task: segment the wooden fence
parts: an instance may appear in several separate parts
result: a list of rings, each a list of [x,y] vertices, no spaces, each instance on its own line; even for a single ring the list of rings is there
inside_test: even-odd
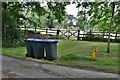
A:
[[[90,40],[96,41],[94,40],[98,41],[96,40],[102,41],[106,41],[108,37],[108,34],[110,33],[106,32],[93,32],[90,30],[91,31],[86,31],[74,30],[60,29],[51,29],[45,28],[47,29],[36,29],[36,31],[41,33],[42,34],[46,34],[57,35],[67,38],[67,39],[72,38],[79,40],[89,40],[92,41]],[[120,38],[120,32],[114,32],[110,34],[110,37],[111,41],[119,42]],[[29,28],[31,29],[27,29],[30,30],[35,30],[33,29]]]

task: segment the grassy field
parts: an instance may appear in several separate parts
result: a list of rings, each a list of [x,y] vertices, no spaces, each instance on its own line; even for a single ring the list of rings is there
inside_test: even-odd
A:
[[[3,54],[6,55],[13,57],[24,59],[37,61],[40,62],[54,64],[65,66],[73,67],[76,68],[80,68],[94,70],[102,71],[106,72],[110,72],[117,73],[118,71],[118,43],[111,43],[111,53],[106,53],[107,43],[101,42],[93,42],[83,41],[67,40],[59,40],[58,45],[57,60],[49,61],[50,60],[45,60],[41,59],[41,60],[30,58],[26,58],[25,56],[26,52],[26,48],[25,47],[9,48],[3,48],[2,51]],[[92,48],[94,45],[98,46],[98,52],[96,57],[96,61],[92,61],[91,58],[91,52]]]

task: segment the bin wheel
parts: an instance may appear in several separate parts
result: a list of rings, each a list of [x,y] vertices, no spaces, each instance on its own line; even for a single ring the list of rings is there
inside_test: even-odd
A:
[[[29,57],[28,54],[27,52],[25,56],[28,57]]]
[[[32,56],[30,57],[34,58],[36,57]]]
[[[53,58],[49,59],[46,57],[44,57],[44,60],[48,60],[51,61],[56,59]]]
[[[46,56],[45,58],[44,56],[44,60],[47,60]]]
[[[38,59],[43,59],[41,57],[37,57],[39,58],[35,58]]]

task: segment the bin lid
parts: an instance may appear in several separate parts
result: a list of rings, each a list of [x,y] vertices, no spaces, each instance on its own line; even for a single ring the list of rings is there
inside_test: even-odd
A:
[[[32,41],[37,42],[43,42],[45,40],[39,39],[35,39]]]
[[[34,38],[26,38],[28,39],[24,39],[24,41],[34,41],[36,39]]]
[[[44,40],[44,42],[53,43],[57,43],[58,41],[59,40],[50,39],[46,39],[48,40]]]

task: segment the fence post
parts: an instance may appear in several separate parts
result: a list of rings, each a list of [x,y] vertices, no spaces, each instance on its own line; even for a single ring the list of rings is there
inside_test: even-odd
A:
[[[57,29],[57,34],[59,37],[59,33],[60,31],[61,30]]]
[[[80,30],[78,30],[77,40],[80,40],[79,33],[80,35]]]
[[[37,31],[37,27],[35,27],[35,33]]]
[[[48,29],[46,27],[46,35],[48,33]]]
[[[105,31],[103,31],[102,42],[104,42]]]
[[[69,41],[69,39],[70,35],[69,37],[70,30],[68,30],[68,34],[67,38]]]
[[[24,33],[25,35],[27,31],[27,27],[25,25],[24,29]]]
[[[89,39],[91,42],[92,36],[92,30],[90,30],[89,35]]]
[[[117,42],[117,32],[116,30],[115,38],[115,42]]]

